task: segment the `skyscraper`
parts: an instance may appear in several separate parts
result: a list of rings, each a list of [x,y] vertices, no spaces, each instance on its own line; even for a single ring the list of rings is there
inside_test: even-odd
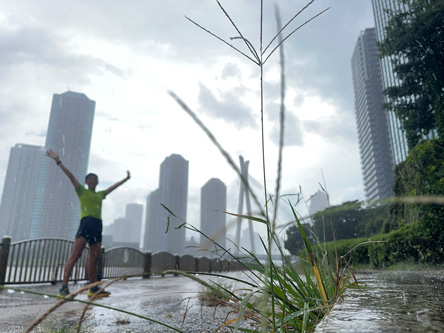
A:
[[[172,154],[163,161],[160,167],[159,188],[159,202],[166,207],[178,217],[171,216],[168,211],[162,207],[160,211],[160,219],[159,223],[161,227],[162,234],[160,236],[161,242],[158,249],[164,251],[174,254],[180,254],[185,252],[185,228],[176,229],[176,227],[182,224],[186,220],[187,212],[188,186],[188,174],[189,162],[181,156],[176,154]],[[169,223],[168,232],[165,232]]]
[[[316,213],[324,210],[329,207],[328,197],[327,195],[324,191],[318,190],[310,199],[310,214],[312,215],[316,214]]]
[[[17,144],[11,148],[0,208],[0,229],[3,235],[7,235],[11,236],[13,242],[30,238],[32,218],[36,196],[42,158],[44,155],[44,147],[22,144]]]
[[[208,237],[219,244],[221,247],[225,248],[226,244],[226,212],[226,202],[227,190],[225,184],[220,180],[212,177],[201,189],[201,217],[200,215],[201,224],[200,231]],[[200,246],[204,249],[211,251],[219,249],[212,242],[202,235],[200,237]]]
[[[147,198],[146,211],[145,231],[143,249],[152,253],[156,252],[165,251],[174,254],[181,254],[185,253],[185,228],[175,229],[186,219],[187,211],[188,187],[188,162],[181,156],[176,154],[172,154],[163,161],[160,167],[159,188],[149,194]],[[173,217],[161,204],[165,206],[179,218]]]
[[[160,206],[159,189],[154,190],[147,197],[146,207],[145,230],[143,246],[144,251],[147,251],[153,253],[160,251],[160,246],[161,240],[166,241],[165,237],[162,237],[166,230],[166,228],[161,225],[160,220],[160,212],[163,208]]]
[[[60,154],[60,158],[78,180],[82,183],[86,174],[88,164],[94,117],[96,103],[83,94],[69,91],[62,94],[54,94],[52,104],[46,140],[45,149],[51,149]],[[79,223],[80,211],[78,198],[69,179],[56,165],[51,158],[43,158],[39,181],[37,197],[32,222],[31,237],[58,237],[72,239],[74,236]]]
[[[165,229],[169,221],[168,232],[163,234],[166,238],[166,242],[159,245],[166,251],[175,254],[180,254],[184,252],[185,244],[185,228],[176,229],[176,227],[182,224],[186,220],[187,216],[188,186],[188,161],[181,156],[176,154],[172,154],[164,160],[160,166],[159,189],[159,195],[160,203],[173,212],[177,217],[170,216],[170,213],[163,208],[160,211],[160,223]]]
[[[361,165],[366,196],[367,201],[373,203],[380,199],[391,197],[391,186],[393,182],[393,157],[391,147],[387,113],[383,106],[384,100],[379,55],[376,42],[376,35],[374,27],[361,32],[356,44],[352,58],[352,71],[355,96],[355,107],[359,141]]]
[[[385,28],[387,25],[390,17],[386,11],[388,9],[398,12],[408,9],[407,4],[403,4],[399,1],[395,0],[372,0],[376,31],[377,40],[382,42],[385,38]],[[391,139],[392,149],[395,165],[396,165],[405,160],[408,154],[408,146],[405,134],[401,129],[401,123],[394,113],[395,112],[390,111],[388,113],[389,127]],[[381,64],[383,88],[386,89],[391,86],[395,86],[399,85],[399,81],[394,73],[390,58],[384,56],[381,60]]]
[[[143,212],[143,205],[135,203],[131,203],[126,205],[126,209],[125,218],[131,231],[129,237],[129,242],[133,243],[138,244],[140,243],[141,233],[141,227]]]

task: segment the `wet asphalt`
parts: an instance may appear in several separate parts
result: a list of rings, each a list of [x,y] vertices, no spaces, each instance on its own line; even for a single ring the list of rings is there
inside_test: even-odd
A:
[[[110,297],[97,300],[98,305],[89,308],[82,323],[82,332],[115,333],[128,332],[232,332],[227,328],[218,329],[226,322],[235,318],[235,314],[230,312],[230,308],[202,303],[199,297],[205,289],[198,283],[185,277],[170,276],[154,277],[147,279],[130,279],[116,282],[106,289],[113,293]],[[316,329],[317,333],[328,332],[444,332],[444,272],[385,272],[358,274],[362,289],[348,289],[343,300],[337,303]],[[25,292],[6,290],[0,290],[0,332],[23,332],[26,327],[55,303],[57,299],[46,296],[29,294]],[[33,332],[76,332],[65,328],[75,327],[86,304],[73,301],[72,300],[50,314]],[[56,295],[61,285],[28,285],[16,287]],[[246,287],[229,280],[201,275],[200,278],[234,289]],[[84,284],[72,284],[69,289],[73,292],[85,286]],[[76,300],[87,301],[87,294],[77,295]],[[255,329],[254,323],[246,322],[243,327]],[[244,278],[241,272],[235,272],[232,276]],[[107,309],[99,306],[113,307],[117,310]],[[141,316],[135,316],[121,311],[134,313]],[[153,321],[158,321],[170,326],[161,325]]]
[[[230,309],[202,304],[198,297],[205,290],[200,284],[186,277],[167,275],[163,277],[152,277],[148,279],[135,278],[116,282],[106,289],[112,293],[110,297],[100,299],[93,301],[99,305],[111,307],[129,312],[167,324],[172,328],[166,327],[144,318],[98,306],[90,306],[82,323],[82,332],[175,332],[175,329],[185,332],[214,332],[227,320],[235,316],[226,316]],[[0,294],[0,332],[22,332],[38,317],[59,300],[55,298],[18,291],[2,290]],[[49,315],[33,332],[51,332],[76,326],[86,304],[70,300]],[[10,286],[28,290],[32,290],[53,295],[58,294],[59,285],[34,285]],[[226,286],[233,283],[220,277],[198,276],[207,281],[213,281]],[[70,291],[74,292],[84,287],[86,284],[69,284]],[[84,301],[89,300],[85,292],[75,298]],[[238,272],[229,274],[238,275],[243,274]]]

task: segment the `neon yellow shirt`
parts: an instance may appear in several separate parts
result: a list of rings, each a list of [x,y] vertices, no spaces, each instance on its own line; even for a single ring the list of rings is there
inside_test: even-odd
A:
[[[81,185],[75,190],[79,198],[81,209],[81,219],[85,217],[94,217],[101,220],[101,216],[102,202],[106,196],[106,191],[95,192],[89,189],[87,189]]]

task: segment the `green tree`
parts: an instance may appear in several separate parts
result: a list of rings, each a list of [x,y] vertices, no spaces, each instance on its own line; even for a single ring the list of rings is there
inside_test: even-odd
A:
[[[393,192],[396,197],[421,196],[440,196],[444,195],[444,140],[433,139],[420,142],[409,154],[406,160],[398,165],[395,170],[395,178],[393,186]],[[390,209],[390,217],[384,227],[384,232],[395,230],[404,225],[415,222],[420,221],[429,234],[435,234],[440,240],[444,238],[444,206],[441,204],[426,204],[422,203],[412,204],[397,203],[392,205]]]
[[[362,202],[356,200],[354,201],[346,202],[341,205],[331,207],[321,212],[314,214],[313,219],[313,232],[319,237],[320,241],[332,241],[333,237],[332,226],[334,231],[336,239],[347,239],[356,237],[358,233],[358,223],[363,217],[363,213]]]
[[[291,225],[286,231],[286,239],[284,242],[284,246],[290,253],[294,255],[298,255],[301,250],[305,248],[304,241],[297,225]],[[309,223],[303,223],[302,226],[306,234],[306,235],[310,242],[312,240],[311,229]]]
[[[400,120],[402,128],[405,132],[410,150],[418,143],[423,134],[429,134],[432,129],[437,129],[439,137],[444,137],[444,6],[443,0],[399,0],[399,2],[408,6],[407,10],[400,12],[388,10],[390,19],[386,28],[386,36],[380,45],[381,56],[390,57],[394,71],[400,81],[400,85],[387,88],[385,92],[388,97],[387,108],[393,111]]]
[[[311,243],[317,239],[321,242],[328,242],[333,240],[333,234],[332,230],[334,230],[336,240],[347,239],[352,239],[362,237],[368,237],[381,232],[383,224],[387,217],[388,211],[387,206],[377,206],[363,209],[363,202],[356,200],[337,205],[317,213],[312,217],[313,223],[311,226],[307,223],[303,224],[304,230],[308,238]],[[286,249],[293,254],[297,254],[305,248],[304,243],[297,226],[293,225],[286,230],[286,239],[284,243]]]

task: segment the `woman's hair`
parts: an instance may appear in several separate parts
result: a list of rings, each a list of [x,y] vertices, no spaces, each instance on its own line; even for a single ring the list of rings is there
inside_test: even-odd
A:
[[[93,173],[88,173],[90,174],[87,174],[85,178],[85,183],[87,181],[89,177],[94,176],[98,179],[98,176],[97,175]]]

